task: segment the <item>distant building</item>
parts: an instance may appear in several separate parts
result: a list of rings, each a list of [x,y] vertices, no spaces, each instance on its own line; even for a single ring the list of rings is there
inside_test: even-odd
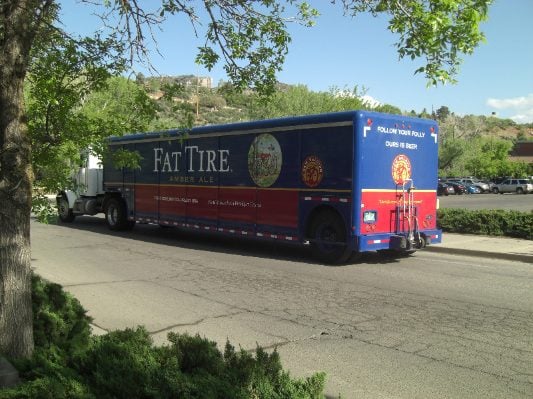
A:
[[[515,144],[512,150],[509,155],[511,160],[516,161],[522,161],[528,163],[533,163],[533,141],[519,141],[515,143]]]
[[[197,85],[208,89],[212,89],[212,78],[207,76],[184,75],[175,78],[177,82],[182,84],[187,87],[194,87]]]
[[[210,77],[198,77],[198,84],[202,87],[204,87],[210,89],[212,86],[212,78]]]

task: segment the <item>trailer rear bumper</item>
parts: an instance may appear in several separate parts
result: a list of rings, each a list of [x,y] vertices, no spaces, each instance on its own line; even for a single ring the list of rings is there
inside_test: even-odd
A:
[[[415,234],[415,236],[410,239],[407,234],[380,234],[359,236],[358,245],[359,252],[373,251],[378,250],[389,249],[399,251],[411,251],[423,248],[428,245],[441,243],[442,237],[442,230],[426,230],[418,232],[419,236]]]

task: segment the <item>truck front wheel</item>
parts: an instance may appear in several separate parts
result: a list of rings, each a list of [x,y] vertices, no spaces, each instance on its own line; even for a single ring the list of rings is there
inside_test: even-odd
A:
[[[134,227],[134,222],[127,219],[127,215],[126,206],[123,200],[116,198],[112,198],[108,200],[105,208],[105,212],[106,222],[109,228],[115,231],[126,230],[130,229]]]
[[[311,247],[313,255],[321,261],[330,264],[338,264],[346,262],[352,254],[352,251],[347,244],[347,234],[346,229],[341,217],[335,211],[322,211],[313,219],[310,230],[311,234]]]
[[[67,198],[66,195],[62,195],[59,200],[58,203],[58,215],[61,222],[66,223],[70,223],[74,221],[75,217],[72,210],[69,206],[69,203]]]

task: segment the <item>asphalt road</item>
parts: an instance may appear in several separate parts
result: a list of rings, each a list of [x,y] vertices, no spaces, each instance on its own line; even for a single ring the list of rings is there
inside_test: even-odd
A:
[[[533,194],[521,195],[512,193],[509,194],[479,194],[461,195],[439,196],[440,206],[442,208],[455,208],[478,209],[495,209],[516,210],[525,212],[529,212],[533,211]]]
[[[32,265],[41,276],[61,284],[78,298],[94,319],[96,333],[144,324],[151,333],[156,343],[164,343],[168,331],[197,333],[224,345],[227,339],[238,348],[253,349],[258,345],[269,348],[277,347],[284,366],[295,376],[308,376],[317,371],[324,371],[328,374],[327,395],[331,398],[417,398],[531,398],[533,393],[533,268],[530,264],[420,252],[411,258],[389,260],[373,255],[365,256],[361,263],[338,267],[317,265],[305,250],[268,244],[181,233],[176,230],[141,224],[131,232],[118,234],[109,232],[101,218],[82,217],[70,226],[44,225],[32,221]]]

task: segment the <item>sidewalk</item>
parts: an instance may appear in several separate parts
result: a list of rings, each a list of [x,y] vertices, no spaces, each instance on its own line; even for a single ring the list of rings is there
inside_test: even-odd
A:
[[[502,259],[533,263],[533,241],[529,240],[503,237],[469,235],[450,233],[443,233],[442,243],[428,246],[425,250],[433,252],[442,252],[452,254],[475,256],[498,259]]]

